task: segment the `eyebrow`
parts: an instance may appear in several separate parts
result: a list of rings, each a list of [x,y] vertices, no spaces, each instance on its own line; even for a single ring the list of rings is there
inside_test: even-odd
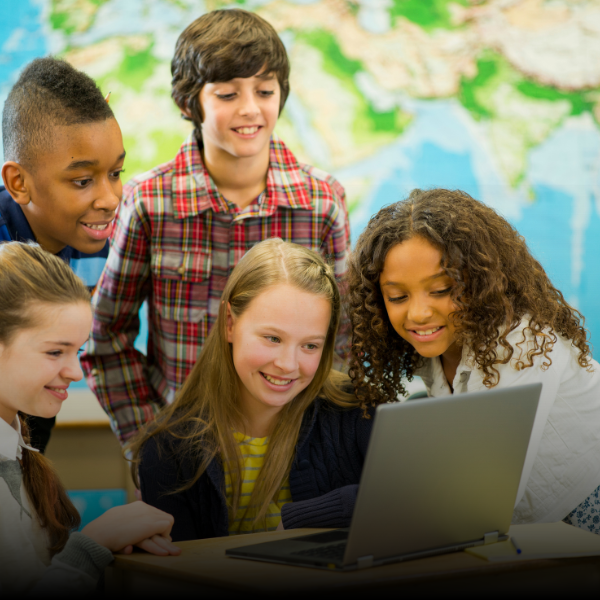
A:
[[[69,171],[98,166],[100,160],[82,160],[78,161],[74,161],[69,164],[65,169],[65,171]],[[125,151],[119,155],[116,162],[119,162],[125,158],[126,153]]]
[[[273,332],[277,335],[284,335],[286,332],[275,327],[271,326],[268,326],[264,328],[266,333],[270,331]],[[305,340],[325,340],[327,337],[327,335],[316,335],[312,336],[306,336]]]
[[[45,343],[47,344],[63,346],[67,347],[71,347],[75,344],[70,343],[72,342],[62,341],[46,341]]]
[[[426,277],[419,282],[419,283],[423,283],[428,281],[431,280],[445,276],[447,274],[443,271],[440,271],[439,273]],[[401,285],[397,282],[391,281],[389,281],[382,284],[381,283],[381,287],[388,286],[392,286]]]

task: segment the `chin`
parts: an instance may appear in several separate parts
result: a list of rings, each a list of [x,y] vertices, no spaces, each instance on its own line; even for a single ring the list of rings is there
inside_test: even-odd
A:
[[[85,244],[77,243],[69,243],[67,244],[80,252],[87,254],[94,254],[102,250],[108,241],[109,240],[101,240],[95,243],[89,242]]]

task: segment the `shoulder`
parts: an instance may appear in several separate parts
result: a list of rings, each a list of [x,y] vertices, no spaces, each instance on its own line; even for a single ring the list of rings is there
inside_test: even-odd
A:
[[[523,361],[528,362],[528,354],[534,351],[542,337],[548,338],[552,343],[552,350],[549,354],[553,363],[557,362],[564,363],[577,353],[577,348],[573,347],[570,341],[555,332],[551,328],[547,327],[536,333],[530,324],[530,316],[525,314],[518,326],[507,334],[506,339],[513,349],[513,354],[510,361],[510,366],[519,370],[519,363]],[[544,362],[544,356],[534,356],[534,364]]]
[[[318,398],[314,404],[314,415],[315,425],[317,429],[330,428],[338,428],[343,432],[347,432],[357,429],[370,429],[372,425],[375,408],[369,406],[366,412],[360,407],[346,408],[338,406],[324,399]]]
[[[271,148],[272,156],[271,165],[292,178],[296,174],[308,190],[315,205],[323,204],[327,206],[331,205],[345,208],[345,192],[343,187],[335,177],[323,170],[308,164],[299,161],[293,153],[281,139],[274,135],[271,142]]]
[[[169,189],[175,166],[175,159],[157,166],[133,178],[127,182],[123,188],[123,200],[127,203],[134,201],[143,201],[153,197],[154,193],[159,189],[167,189],[167,184]]]

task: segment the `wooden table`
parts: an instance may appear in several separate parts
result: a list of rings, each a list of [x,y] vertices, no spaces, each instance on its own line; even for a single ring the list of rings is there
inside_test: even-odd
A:
[[[553,597],[557,594],[577,595],[590,593],[595,597],[600,593],[600,557],[539,560],[516,563],[492,563],[463,552],[454,553],[351,572],[337,572],[230,558],[225,556],[226,549],[275,539],[325,531],[321,529],[305,529],[181,542],[182,554],[177,557],[158,557],[138,552],[128,556],[119,555],[105,573],[105,593],[107,597],[149,597],[172,598],[174,594],[203,593],[203,598],[241,598],[240,593],[285,598],[292,596],[310,598],[317,593],[333,597],[397,597],[398,593],[414,594],[405,598],[435,595],[446,598],[458,595],[514,596],[523,593]]]

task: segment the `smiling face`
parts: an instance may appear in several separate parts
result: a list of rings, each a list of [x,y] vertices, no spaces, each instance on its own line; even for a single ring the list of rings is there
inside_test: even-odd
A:
[[[37,159],[34,173],[24,172],[24,187],[26,192],[14,199],[22,205],[23,211],[39,244],[47,251],[56,254],[67,245],[86,253],[94,253],[102,250],[112,230],[115,213],[121,198],[122,190],[121,175],[125,154],[120,128],[115,119],[109,118],[104,121],[81,125],[57,126],[53,129],[52,150]]]
[[[422,357],[456,356],[455,328],[449,314],[457,310],[457,306],[452,302],[451,295],[453,280],[445,274],[441,266],[442,253],[424,238],[416,236],[391,248],[386,257],[379,281],[386,309],[392,326],[399,335],[414,347]]]
[[[70,383],[82,379],[82,374],[78,358],[78,350],[88,337],[91,326],[92,315],[89,303],[80,302],[75,304],[55,305],[40,304],[35,306],[37,324],[31,328],[18,331],[7,345],[0,344],[0,369],[3,381],[0,391],[0,418],[11,424],[18,411],[31,415],[50,418],[57,414],[67,396],[67,389]]]
[[[229,310],[227,330],[228,340],[232,347],[233,362],[240,381],[242,413],[250,420],[265,420],[264,417],[273,417],[311,383],[319,366],[331,318],[331,305],[327,299],[286,284],[280,284],[269,288],[254,299],[240,316],[234,318]]]
[[[262,73],[246,78],[235,78],[229,81],[209,83],[205,84],[200,92],[199,98],[203,116],[202,129],[202,136],[205,152],[209,153],[213,161],[219,155],[226,155],[225,158],[246,158],[258,156],[264,153],[268,155],[270,138],[278,118],[280,105],[280,86],[275,75]]]

